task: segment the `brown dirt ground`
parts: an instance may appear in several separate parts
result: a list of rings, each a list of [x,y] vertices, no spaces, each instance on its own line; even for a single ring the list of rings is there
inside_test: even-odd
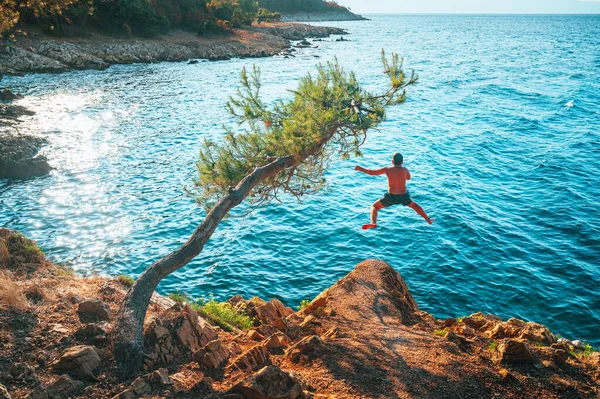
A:
[[[365,261],[346,277],[317,297],[309,307],[288,317],[288,322],[295,327],[295,341],[305,336],[316,334],[323,337],[324,345],[314,356],[295,363],[281,353],[270,353],[270,361],[297,377],[309,398],[320,399],[396,398],[435,399],[470,398],[600,398],[600,365],[597,357],[569,356],[566,364],[554,370],[531,363],[509,366],[492,363],[489,347],[491,340],[479,334],[468,337],[466,345],[459,345],[433,333],[441,328],[442,322],[423,312],[419,311],[401,277],[383,261]],[[17,362],[26,362],[35,369],[35,373],[46,386],[58,378],[48,365],[57,360],[67,348],[78,343],[72,334],[82,326],[76,313],[76,303],[82,299],[99,299],[109,304],[114,315],[127,289],[118,280],[105,277],[80,278],[67,269],[52,264],[44,258],[28,263],[14,259],[3,267],[0,252],[0,270],[4,279],[13,282],[12,295],[37,283],[45,295],[39,304],[22,299],[10,304],[6,301],[0,283],[0,382],[7,387],[13,398],[24,398],[33,388],[21,382],[12,381],[8,375],[11,365]],[[195,363],[169,367],[169,374],[178,373],[176,388],[158,392],[151,397],[199,398],[204,396],[189,390],[206,376],[211,376],[217,396],[251,374],[229,368],[206,373]],[[92,399],[113,397],[129,387],[136,375],[125,381],[118,381],[109,345],[97,347],[102,361],[97,381],[85,381],[86,387],[80,396]],[[257,344],[244,333],[228,333],[217,328],[220,339],[227,344],[235,342],[245,350]],[[151,304],[147,322],[165,309]],[[500,373],[508,371],[515,378],[507,379]]]

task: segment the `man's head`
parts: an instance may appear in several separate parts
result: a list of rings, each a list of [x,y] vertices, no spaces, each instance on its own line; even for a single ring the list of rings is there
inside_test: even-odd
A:
[[[393,155],[393,164],[396,166],[401,166],[403,163],[403,155],[399,153],[397,153]]]

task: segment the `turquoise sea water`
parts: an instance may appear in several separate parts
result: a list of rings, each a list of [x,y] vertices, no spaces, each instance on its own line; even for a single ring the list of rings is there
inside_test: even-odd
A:
[[[409,90],[407,103],[389,110],[388,120],[369,136],[362,159],[335,162],[327,174],[331,189],[300,203],[288,198],[243,218],[233,218],[222,224],[198,259],[162,283],[159,289],[162,293],[178,290],[197,296],[212,293],[221,300],[239,292],[245,296],[278,297],[292,307],[324,290],[365,258],[384,258],[403,275],[421,309],[441,318],[481,311],[542,322],[568,338],[579,338],[600,346],[600,128],[600,16],[373,16],[371,21],[329,23],[350,30],[349,42],[314,42],[319,48],[299,51],[297,57],[213,62],[115,66],[106,71],[81,71],[62,74],[4,78],[2,84],[27,96],[20,102],[38,112],[26,127],[42,131],[52,144],[45,151],[56,170],[50,176],[21,182],[0,181],[0,225],[19,230],[38,241],[50,258],[85,272],[139,275],[149,264],[184,242],[205,215],[183,191],[191,182],[201,139],[222,136],[221,124],[233,122],[222,105],[236,90],[240,68],[254,63],[262,67],[265,99],[283,98],[316,63],[336,57],[372,89],[382,83],[379,50],[399,52],[420,75],[420,83]],[[379,230],[364,232],[359,227],[368,221],[368,207],[385,192],[385,178],[354,173],[356,162],[366,167],[385,166],[394,152],[401,151],[413,176],[408,188],[414,197],[438,222],[430,227],[409,208],[395,207],[381,213]]]

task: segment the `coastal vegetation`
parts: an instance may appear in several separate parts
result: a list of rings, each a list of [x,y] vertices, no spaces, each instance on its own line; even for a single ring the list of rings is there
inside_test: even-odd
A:
[[[29,25],[39,26],[47,33],[66,36],[76,36],[87,35],[90,31],[95,29],[110,35],[151,37],[175,29],[191,31],[199,34],[224,32],[232,28],[237,28],[257,22],[278,20],[280,16],[279,12],[294,11],[321,11],[341,8],[336,3],[319,0],[288,0],[283,2],[267,0],[90,0],[31,0],[27,1],[7,0],[0,4],[0,35],[26,30]]]
[[[186,294],[179,292],[171,292],[168,297],[176,302],[189,304],[194,310],[211,322],[227,331],[244,330],[250,330],[254,325],[254,320],[245,313],[244,309],[237,309],[227,302],[219,302],[210,294],[208,298],[202,297],[196,300]]]
[[[344,71],[336,61],[319,66],[315,74],[310,74],[301,80],[291,99],[278,101],[269,106],[261,97],[260,69],[256,68],[249,72],[243,68],[241,75],[241,88],[228,104],[228,109],[238,122],[238,130],[229,129],[221,142],[204,140],[197,165],[198,176],[195,180],[196,201],[207,211],[206,217],[183,246],[148,267],[128,293],[118,313],[113,336],[114,356],[122,372],[127,374],[139,368],[142,358],[143,323],[152,294],[162,279],[184,266],[201,252],[223,218],[247,198],[249,209],[266,205],[286,193],[300,200],[303,196],[318,192],[327,185],[324,174],[329,164],[336,158],[346,159],[354,155],[360,155],[360,149],[366,138],[368,130],[375,127],[385,119],[385,107],[405,102],[407,87],[417,82],[417,75],[404,73],[402,60],[395,53],[389,60],[382,51],[382,63],[384,75],[388,80],[387,88],[380,93],[371,93],[360,84],[354,73]]]

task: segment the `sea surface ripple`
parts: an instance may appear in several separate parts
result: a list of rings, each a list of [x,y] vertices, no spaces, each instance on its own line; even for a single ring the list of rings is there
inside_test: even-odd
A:
[[[320,48],[299,50],[296,57],[212,62],[114,66],[105,71],[78,71],[57,75],[33,75],[5,78],[1,83],[27,96],[20,103],[38,112],[24,127],[42,132],[52,144],[44,151],[56,169],[50,176],[24,181],[0,180],[0,225],[17,229],[36,240],[51,259],[89,273],[139,275],[148,265],[184,243],[205,215],[183,189],[192,185],[200,143],[205,137],[222,138],[222,124],[233,124],[223,105],[236,90],[241,67],[256,64],[262,68],[265,99],[287,98],[300,79],[318,63],[335,57],[371,89],[382,85],[379,49],[400,53],[420,77],[419,85],[409,88],[407,103],[389,110],[387,121],[369,135],[362,159],[334,162],[327,175],[331,188],[300,203],[289,198],[242,218],[230,218],[221,225],[199,258],[161,283],[159,292],[183,291],[195,296],[214,294],[219,300],[240,293],[246,296],[278,297],[291,307],[318,294],[366,258],[384,258],[404,276],[421,309],[441,318],[480,311],[541,322],[562,335],[600,345],[600,130],[600,16],[378,16],[367,22],[334,22],[350,31],[349,42],[314,42]],[[382,211],[378,230],[363,232],[359,227],[368,220],[368,208],[385,192],[385,179],[354,173],[355,163],[371,168],[386,165],[397,150],[403,153],[413,176],[409,188],[413,196],[438,222],[430,227],[411,210],[400,206]]]

